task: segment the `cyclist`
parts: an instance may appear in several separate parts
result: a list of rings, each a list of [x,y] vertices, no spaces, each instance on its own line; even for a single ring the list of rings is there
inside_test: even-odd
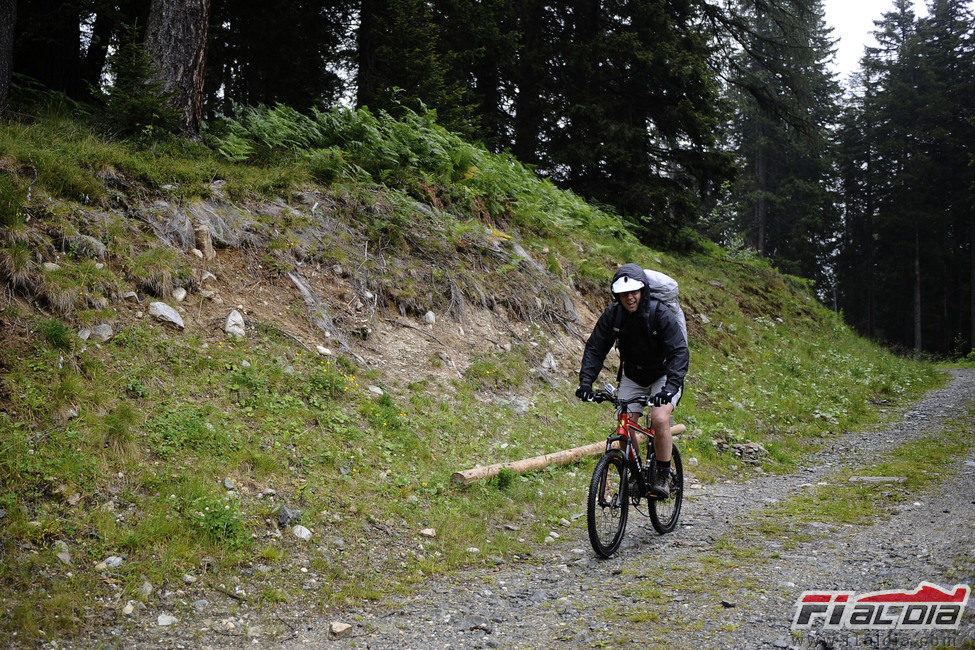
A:
[[[668,480],[672,446],[670,417],[681,397],[684,379],[689,366],[689,352],[686,338],[675,312],[651,296],[646,289],[649,281],[641,266],[632,263],[622,265],[612,278],[611,285],[614,303],[607,307],[598,320],[584,350],[576,395],[582,401],[592,401],[594,396],[592,387],[614,342],[618,344],[621,363],[619,398],[626,401],[641,395],[651,395],[651,425],[654,430],[654,448],[657,461],[651,493],[660,498],[669,497]],[[628,406],[630,421],[637,422],[644,411],[642,405],[634,403]]]

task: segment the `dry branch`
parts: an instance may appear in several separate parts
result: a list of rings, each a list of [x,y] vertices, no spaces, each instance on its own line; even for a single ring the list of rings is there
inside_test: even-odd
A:
[[[604,440],[592,444],[521,460],[502,463],[455,472],[451,477],[453,484],[468,485],[480,480],[488,479],[496,475],[503,469],[509,469],[516,473],[520,474],[546,467],[553,464],[558,465],[563,465],[575,462],[588,455],[594,455],[604,452],[606,444]],[[685,431],[686,427],[681,423],[672,427],[672,434],[677,435]]]

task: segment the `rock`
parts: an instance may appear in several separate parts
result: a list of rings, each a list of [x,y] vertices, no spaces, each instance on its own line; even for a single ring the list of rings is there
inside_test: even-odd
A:
[[[132,615],[134,611],[134,607],[132,603],[130,602],[124,606],[122,610],[122,613],[127,616],[128,616]]]
[[[332,351],[328,348],[321,345],[316,345],[316,351],[320,354],[324,356],[332,356]]]
[[[215,280],[217,279],[215,275],[209,271],[204,271],[201,277],[201,284],[210,280]]]
[[[243,316],[235,309],[230,312],[227,318],[225,326],[225,331],[228,335],[243,338],[245,335],[245,328]]]
[[[175,325],[181,329],[185,328],[182,318],[177,311],[165,303],[157,301],[150,303],[149,314],[164,322],[168,322]]]
[[[111,325],[102,323],[93,328],[92,333],[94,339],[100,342],[106,342],[113,336],[114,332]]]
[[[87,235],[77,235],[71,239],[71,243],[74,245],[75,249],[79,254],[92,259],[104,259],[106,252],[106,247],[102,242],[95,238]]]
[[[110,556],[102,563],[107,567],[112,568],[116,568],[122,565],[123,561],[123,558],[118,556]]]
[[[292,532],[294,536],[305,541],[309,541],[312,537],[311,531],[307,528],[301,525],[293,526]]]
[[[689,459],[688,457],[688,466],[692,467],[696,467],[700,464],[698,458],[694,457],[690,457]]]
[[[528,412],[534,405],[530,399],[519,396],[514,396],[509,403],[510,408],[517,414],[522,415]]]
[[[139,302],[138,294],[134,291],[130,291],[123,294],[123,299],[130,300],[134,300],[135,302]]]
[[[246,368],[252,367],[251,366],[250,362],[245,359],[241,361],[241,367]]]
[[[276,491],[271,488],[267,488],[262,490],[259,496],[262,497],[266,497],[270,498],[276,496]]]
[[[173,290],[172,295],[174,299],[178,302],[182,302],[186,297],[187,293],[185,289],[181,287],[178,287]]]
[[[148,598],[152,593],[154,589],[152,585],[149,581],[145,581],[137,590],[139,594],[146,598]]]
[[[223,481],[223,485],[227,491],[236,489],[235,485],[230,478],[225,478]]]
[[[198,578],[190,574],[184,574],[182,577],[183,582],[187,584],[193,584],[197,582]]]
[[[423,318],[424,322],[431,326],[436,324],[436,315],[431,311],[429,311],[424,314]]]
[[[436,537],[436,530],[433,528],[425,528],[420,531],[420,535],[424,537],[431,538]]]
[[[66,565],[72,565],[72,558],[70,554],[69,548],[64,540],[58,540],[54,543],[54,547],[57,552],[56,555],[57,559]]]
[[[571,522],[565,518],[561,518],[559,521],[559,525],[563,527],[569,527],[571,526]]]
[[[349,635],[352,629],[352,625],[341,622],[335,621],[330,623],[329,630],[330,635],[335,639],[342,638]]]
[[[191,248],[191,253],[200,259],[204,259],[204,255],[202,251],[197,248]]]
[[[92,335],[92,331],[89,327],[85,327],[80,329],[78,333],[78,337],[83,341],[87,341]]]
[[[709,318],[704,314],[699,314],[697,315],[700,321],[704,324],[708,324],[711,322]]]
[[[61,267],[57,264],[52,262],[45,262],[41,266],[47,271],[55,271],[60,270]]]
[[[168,626],[173,624],[177,622],[177,619],[173,616],[165,613],[158,615],[157,622],[159,626]]]
[[[373,393],[380,396],[384,394],[384,391],[380,387],[373,385],[369,385],[366,389]]]
[[[555,359],[551,352],[547,352],[542,362],[542,367],[546,370],[557,371],[557,365]]]
[[[216,256],[212,241],[211,233],[209,227],[203,224],[194,224],[194,232],[196,247],[202,252],[204,260],[213,260]]]
[[[467,552],[471,554],[478,554],[480,553],[480,549],[476,547],[469,547],[468,549],[467,547]]]
[[[880,483],[902,483],[906,482],[906,477],[869,476],[851,476],[848,482],[855,483],[877,484]]]
[[[281,527],[284,528],[289,526],[300,518],[302,513],[300,510],[293,510],[282,504],[278,512],[278,522]]]

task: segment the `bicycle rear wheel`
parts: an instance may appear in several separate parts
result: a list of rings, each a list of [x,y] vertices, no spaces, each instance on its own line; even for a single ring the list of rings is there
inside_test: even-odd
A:
[[[652,525],[659,534],[665,534],[672,531],[676,526],[681,511],[683,492],[683,471],[679,450],[673,446],[670,470],[670,495],[667,499],[649,498],[649,513]],[[651,452],[648,461],[655,468],[656,459],[651,447]]]
[[[588,494],[587,509],[587,519],[589,539],[595,552],[601,557],[608,558],[618,549],[621,543],[627,522],[629,498],[626,476],[626,464],[620,451],[614,450],[607,453],[598,461],[592,476]]]

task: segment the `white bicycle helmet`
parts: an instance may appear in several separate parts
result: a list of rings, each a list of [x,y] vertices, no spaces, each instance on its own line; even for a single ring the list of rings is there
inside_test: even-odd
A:
[[[613,294],[620,294],[638,290],[644,288],[644,283],[626,276],[623,276],[616,279],[611,286],[611,290]]]

